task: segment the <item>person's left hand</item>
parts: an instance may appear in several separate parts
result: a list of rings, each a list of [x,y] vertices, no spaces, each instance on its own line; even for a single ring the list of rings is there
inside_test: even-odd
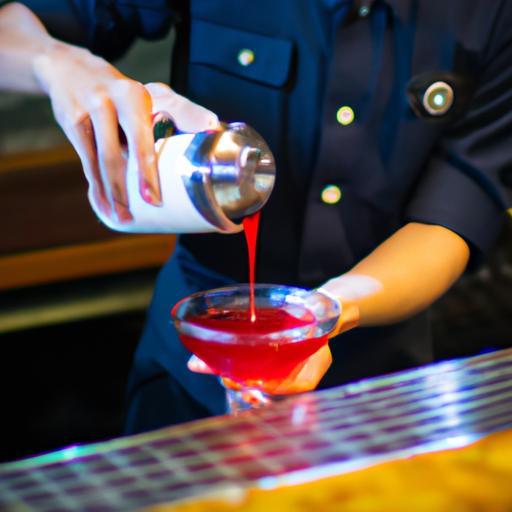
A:
[[[255,387],[266,393],[277,395],[284,395],[304,392],[314,390],[329,368],[332,362],[332,354],[327,344],[320,349],[303,362],[296,366],[290,374],[283,380],[276,380],[255,384],[251,383],[251,387]],[[359,319],[359,310],[355,302],[349,301],[342,301],[340,297],[340,277],[327,282],[317,290],[323,292],[339,302],[340,306],[340,313],[337,323],[328,336],[331,339],[345,331],[357,326]],[[215,374],[207,364],[196,356],[192,355],[187,364],[188,368],[196,373]],[[222,378],[223,383],[227,388],[240,389],[241,385],[229,379]]]
[[[326,344],[306,360],[295,367],[288,377],[284,380],[276,380],[264,382],[263,384],[251,385],[251,387],[256,387],[266,393],[276,395],[282,395],[298,393],[314,390],[332,363],[332,356],[328,345]],[[197,373],[210,374],[214,374],[210,367],[195,355],[192,355],[187,364],[189,369]],[[226,378],[222,378],[223,384],[227,387],[233,389],[240,389],[241,385],[233,380]]]

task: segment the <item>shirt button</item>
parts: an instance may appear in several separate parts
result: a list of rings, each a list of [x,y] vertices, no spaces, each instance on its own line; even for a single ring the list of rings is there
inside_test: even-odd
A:
[[[355,114],[352,108],[348,106],[342,106],[337,110],[336,114],[336,118],[339,124],[345,126],[349,125],[353,122],[355,118]]]
[[[434,116],[444,115],[452,106],[454,99],[454,92],[452,87],[446,82],[439,81],[430,85],[425,92],[423,96],[422,102],[425,109],[428,113]]]
[[[366,5],[364,5],[359,8],[359,16],[362,17],[367,17],[370,12],[370,7]]]
[[[342,194],[340,187],[331,184],[324,187],[321,193],[321,199],[323,203],[332,205],[337,203],[341,200]]]
[[[369,15],[371,8],[371,4],[374,2],[371,0],[360,0],[359,2],[358,13],[360,17],[366,17]]]
[[[240,65],[245,67],[250,65],[254,62],[255,56],[253,51],[249,49],[241,49],[238,53],[237,60]]]

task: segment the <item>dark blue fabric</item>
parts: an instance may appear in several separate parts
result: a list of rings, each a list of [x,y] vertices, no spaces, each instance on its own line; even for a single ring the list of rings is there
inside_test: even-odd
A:
[[[198,291],[233,284],[233,281],[199,264],[193,256],[184,248],[178,247],[170,261],[163,267],[159,274],[140,343],[134,358],[134,366],[129,385],[129,404],[139,389],[154,380],[155,376],[170,372],[174,377],[193,397],[213,414],[225,413],[225,392],[216,377],[190,372],[186,365],[190,354],[180,341],[171,319],[170,312],[174,304],[183,298]],[[136,407],[145,407],[140,402]],[[132,423],[138,420],[132,419]]]

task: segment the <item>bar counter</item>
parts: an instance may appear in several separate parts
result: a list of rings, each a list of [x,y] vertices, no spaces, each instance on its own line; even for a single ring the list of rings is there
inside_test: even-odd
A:
[[[295,396],[260,409],[233,416],[218,417],[91,445],[75,446],[40,456],[0,465],[0,511],[118,511],[141,510],[156,512],[180,511],[291,510],[408,511],[414,510],[487,511],[512,510],[512,348],[474,357],[443,362],[318,392]]]

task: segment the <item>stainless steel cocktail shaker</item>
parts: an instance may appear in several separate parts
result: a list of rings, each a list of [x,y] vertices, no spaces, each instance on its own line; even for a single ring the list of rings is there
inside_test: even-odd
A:
[[[241,218],[259,210],[268,199],[275,181],[275,161],[269,147],[256,131],[244,123],[221,124],[218,129],[197,133],[181,133],[160,139],[155,142],[162,195],[162,206],[156,207],[145,202],[140,195],[136,161],[129,160],[127,175],[127,184],[130,208],[134,218],[132,222],[124,224],[108,219],[100,218],[111,228],[118,231],[138,233],[186,233],[211,232],[234,233],[242,230]]]

